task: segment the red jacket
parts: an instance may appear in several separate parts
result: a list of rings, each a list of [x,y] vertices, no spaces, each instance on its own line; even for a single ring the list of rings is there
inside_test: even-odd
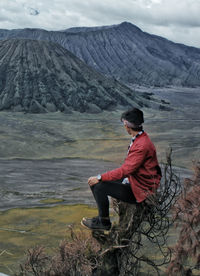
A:
[[[101,175],[102,181],[110,181],[119,180],[128,177],[133,193],[138,203],[144,201],[147,196],[155,192],[159,185],[161,177],[161,171],[158,162],[155,147],[151,141],[148,135],[144,131],[144,133],[137,137],[130,148],[127,156],[122,166],[121,167],[107,172]]]

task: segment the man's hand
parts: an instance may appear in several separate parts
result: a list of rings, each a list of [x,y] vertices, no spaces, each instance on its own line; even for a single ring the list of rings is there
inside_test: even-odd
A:
[[[100,181],[96,178],[98,177],[91,177],[88,179],[88,183],[91,187],[92,186],[98,183]]]

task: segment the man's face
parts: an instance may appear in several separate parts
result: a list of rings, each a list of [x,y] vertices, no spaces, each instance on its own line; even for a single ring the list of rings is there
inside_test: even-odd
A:
[[[130,128],[126,125],[124,123],[124,127],[129,135],[131,135],[131,128]]]

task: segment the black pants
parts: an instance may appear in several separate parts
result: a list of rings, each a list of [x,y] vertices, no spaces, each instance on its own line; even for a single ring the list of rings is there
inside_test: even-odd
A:
[[[91,186],[92,191],[98,207],[99,215],[101,217],[109,217],[109,201],[108,196],[110,196],[117,199],[128,203],[135,204],[136,200],[134,195],[130,186],[130,184],[121,184],[123,183],[120,181],[103,182],[101,181],[95,185]]]

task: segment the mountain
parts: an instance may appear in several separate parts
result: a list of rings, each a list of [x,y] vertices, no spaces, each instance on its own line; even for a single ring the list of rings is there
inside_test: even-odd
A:
[[[72,28],[61,31],[47,31],[39,29],[5,30],[0,30],[0,39],[14,38],[27,38],[52,41],[59,44],[73,53],[87,64],[105,75],[114,77],[122,82],[132,84],[160,86],[176,85],[177,86],[200,86],[200,49],[172,42],[164,38],[146,33],[133,24],[124,22],[118,25],[95,27]]]
[[[73,110],[95,113],[104,110],[108,110],[122,106],[141,106],[146,100],[124,85],[113,79],[108,78],[89,67],[70,52],[59,45],[51,42],[25,39],[10,39],[0,41],[0,110],[8,110],[38,113],[58,110],[67,113]]]

